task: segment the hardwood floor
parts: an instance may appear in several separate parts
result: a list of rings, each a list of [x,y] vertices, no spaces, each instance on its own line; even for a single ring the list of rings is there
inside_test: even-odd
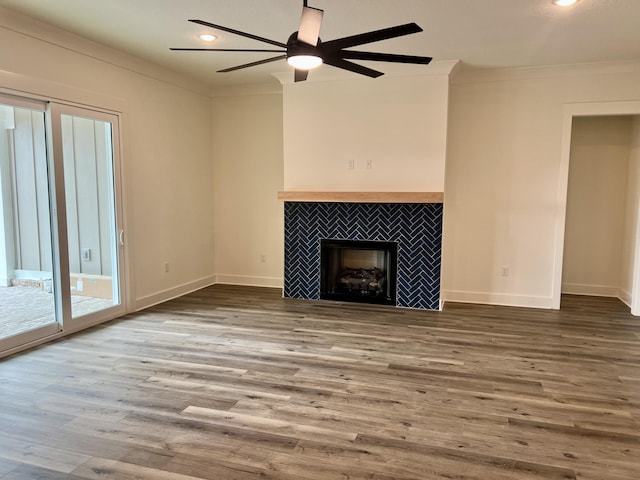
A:
[[[556,479],[613,480],[640,479],[640,319],[632,317],[622,303],[609,299],[566,297],[561,312],[459,304],[449,305],[444,312],[422,312],[384,307],[281,299],[279,290],[215,286],[10,358],[0,360],[0,479],[234,480],[257,479],[300,480]]]

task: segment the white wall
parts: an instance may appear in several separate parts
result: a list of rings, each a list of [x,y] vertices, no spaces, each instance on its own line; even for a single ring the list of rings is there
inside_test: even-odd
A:
[[[558,213],[564,208],[558,193],[562,182],[561,157],[563,118],[563,105],[572,103],[640,100],[640,64],[621,65],[557,67],[463,74],[455,76],[451,90],[450,124],[447,162],[443,264],[443,291],[446,300],[494,303],[551,308],[553,297]],[[510,267],[509,276],[502,276],[502,266]]]
[[[455,76],[451,87],[447,147],[443,282],[444,299],[552,308],[556,223],[561,206],[558,196],[562,173],[560,164],[562,137],[563,106],[570,103],[618,101],[640,99],[640,65],[622,65],[495,71],[484,74],[462,74]],[[352,86],[333,82],[284,85],[284,139],[294,132],[300,136],[292,145],[285,141],[284,189],[303,190],[427,190],[425,178],[402,162],[399,168],[380,174],[381,170],[365,171],[364,162],[371,151],[362,139],[362,155],[346,134],[335,140],[336,124],[345,124],[350,117],[359,115],[339,105],[346,96],[343,91],[354,93]],[[245,276],[252,283],[259,283],[254,277],[281,275],[272,270],[263,275],[255,267],[256,248],[250,247],[251,254],[245,264],[231,239],[251,230],[248,225],[235,225],[231,216],[224,223],[225,232],[217,235],[222,243],[228,231],[230,238],[218,251],[217,259],[228,263],[216,271],[239,284]],[[279,145],[261,143],[261,155],[273,158],[272,168],[276,168]],[[388,122],[385,126],[390,138],[401,137],[403,122]],[[247,172],[238,169],[223,181],[239,186]],[[346,169],[347,158],[340,153],[351,148],[354,153],[355,171]],[[279,247],[282,241],[282,230],[275,229],[267,243]],[[383,106],[377,105],[381,110],[374,123],[369,116],[364,124],[379,123],[378,117],[385,118]],[[271,201],[271,194],[263,191],[256,202]],[[416,85],[409,93],[421,99],[422,89]],[[240,139],[232,136],[227,147],[232,151]],[[387,157],[376,151],[374,161],[387,162]],[[509,267],[509,277],[501,276],[502,266]],[[300,115],[288,116],[287,108],[298,111]],[[314,147],[305,151],[303,138]],[[254,104],[253,115],[263,115]],[[332,173],[332,178],[324,176],[323,169]],[[419,152],[420,145],[413,143],[414,152]],[[390,112],[397,114],[390,99]],[[364,135],[361,129],[356,128],[355,135]],[[273,212],[273,221],[282,218]],[[312,112],[320,112],[317,116],[301,112]],[[297,89],[291,96],[288,88]]]
[[[448,62],[443,65],[433,65],[421,75],[405,76],[386,75],[376,79],[352,77],[331,81],[310,81],[284,85],[284,189],[294,191],[397,191],[440,192],[444,191],[444,174],[446,150],[449,73],[456,62]],[[351,160],[355,168],[348,168]]]
[[[213,98],[213,123],[211,132],[214,160],[215,231],[216,235],[215,249],[216,281],[222,283],[279,287],[283,281],[284,251],[283,241],[284,223],[283,204],[277,198],[277,193],[283,187],[282,134],[282,97],[279,91],[271,93],[255,93],[240,95],[217,96]]]
[[[384,77],[368,83],[318,84],[312,82],[285,86],[285,90],[308,91],[303,99],[285,95],[284,114],[285,135],[295,131],[293,147],[284,147],[285,177],[281,188],[301,190],[442,190],[442,172],[429,161],[447,151],[443,278],[445,299],[547,307],[551,305],[559,200],[563,107],[566,103],[640,100],[640,65],[632,64],[566,67],[459,74],[450,88],[449,127],[435,126],[421,115],[431,110],[447,111],[444,78]],[[271,143],[269,134],[260,140],[262,149],[221,144],[212,163],[212,114],[220,122],[218,110],[234,110],[232,103],[248,104],[243,120],[252,133],[270,127],[253,122],[253,117],[278,117],[274,99],[228,99],[227,105],[212,107],[205,88],[181,77],[2,10],[0,17],[0,44],[12,47],[0,49],[0,88],[40,93],[81,103],[122,106],[128,241],[137,306],[144,306],[214,280],[214,214],[234,205],[218,195],[213,209],[213,191],[222,184],[241,185],[248,174],[248,184],[260,191],[252,205],[270,202],[278,188],[280,146]],[[262,213],[252,213],[248,224],[236,224],[231,213],[217,225],[216,239],[238,239],[244,232],[261,233],[270,247],[266,253],[251,247],[247,263],[223,263],[238,255],[235,242],[216,249],[222,276],[277,278],[283,266],[268,263],[282,238],[280,204],[272,204]],[[304,108],[309,114],[301,124],[290,126],[287,111]],[[264,269],[255,265],[255,253],[267,255]],[[236,152],[247,167],[243,172],[233,160]],[[352,154],[357,168],[349,172],[345,165]],[[263,173],[264,183],[257,181],[261,166],[270,166]],[[508,278],[501,275],[502,265],[511,268]],[[374,167],[368,172],[363,166],[369,157]],[[171,272],[163,273],[163,262],[171,263]],[[303,162],[289,170],[291,158]],[[229,133],[244,141],[248,135]]]
[[[50,97],[122,111],[123,169],[126,202],[127,252],[131,269],[129,276],[134,294],[131,305],[139,308],[213,282],[213,171],[210,140],[211,108],[206,87],[154,66],[2,9],[0,17],[0,44],[11,48],[0,48],[0,87]],[[164,273],[164,261],[170,262],[170,272]]]
[[[634,274],[639,274],[638,269],[638,237],[640,225],[640,116],[633,116],[631,123],[629,157],[626,205],[625,226],[622,252],[620,286],[620,298],[631,307],[634,288]],[[636,298],[636,302],[640,303],[640,299]]]
[[[623,241],[625,230],[627,203],[627,188],[629,169],[629,147],[632,116],[594,116],[573,118],[564,250],[562,292],[589,295],[618,296],[621,282]]]
[[[216,282],[280,287],[283,281],[284,247],[283,203],[276,199],[279,190],[372,191],[443,191],[448,99],[448,74],[454,63],[449,63],[436,75],[390,77],[373,80],[366,78],[285,84],[282,92],[218,92],[213,101],[213,133],[216,251]],[[347,169],[348,158],[354,160],[354,170]],[[372,159],[372,169],[366,169],[366,159]]]

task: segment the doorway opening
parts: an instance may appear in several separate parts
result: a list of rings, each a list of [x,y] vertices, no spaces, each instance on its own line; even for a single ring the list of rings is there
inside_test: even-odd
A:
[[[560,184],[559,199],[562,208],[558,217],[558,248],[553,299],[555,308],[560,308],[561,294],[605,296],[618,298],[630,307],[632,315],[640,315],[640,102],[565,105],[562,162],[566,183]]]

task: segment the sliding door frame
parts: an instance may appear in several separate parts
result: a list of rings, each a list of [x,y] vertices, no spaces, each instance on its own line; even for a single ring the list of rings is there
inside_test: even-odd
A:
[[[55,255],[56,267],[60,273],[57,286],[62,294],[60,305],[60,313],[63,320],[63,331],[76,331],[87,327],[125,314],[127,310],[126,303],[126,281],[124,255],[124,234],[121,179],[120,154],[119,115],[98,110],[55,102],[49,102],[47,110],[50,130],[50,146],[55,196],[54,235],[56,251],[59,255]],[[77,317],[73,316],[70,295],[71,290],[70,279],[69,250],[67,228],[68,224],[65,188],[65,173],[61,116],[66,115],[105,122],[111,124],[112,181],[114,209],[115,231],[113,252],[116,256],[117,263],[112,276],[117,285],[117,304],[101,310]]]
[[[56,278],[59,274],[55,263],[54,238],[52,222],[52,212],[54,197],[52,190],[53,186],[51,171],[50,152],[48,145],[49,132],[47,132],[48,124],[47,103],[41,100],[12,95],[0,91],[0,104],[33,112],[40,113],[42,117],[42,125],[44,129],[43,145],[33,145],[34,150],[41,146],[45,151],[46,159],[44,164],[47,170],[45,174],[46,182],[46,190],[37,191],[35,195],[44,194],[47,200],[47,216],[50,227],[47,234],[51,253],[51,273],[54,284]],[[48,324],[21,332],[11,336],[0,338],[0,356],[3,351],[8,351],[29,343],[58,334],[62,331],[62,317],[58,314],[60,301],[59,293],[53,289],[51,308],[52,322]],[[10,196],[17,195],[15,189],[15,178],[7,180],[11,185],[7,187],[14,192]],[[18,201],[14,198],[14,214],[17,214]],[[11,248],[18,249],[17,239],[11,244]],[[10,170],[15,173],[15,165]],[[15,224],[12,228],[19,228]],[[7,286],[1,288],[11,288]]]
[[[125,205],[126,191],[123,173],[123,149],[121,132],[122,128],[123,110],[103,108],[71,101],[61,100],[52,95],[24,92],[0,87],[0,95],[14,98],[27,104],[40,102],[46,104],[45,122],[47,147],[47,164],[50,171],[49,188],[52,238],[53,260],[54,281],[59,292],[59,301],[55,301],[56,319],[59,323],[23,334],[18,338],[0,342],[0,358],[1,358],[124,315],[134,310],[129,247],[125,248],[127,219]],[[72,319],[71,309],[68,246],[66,215],[66,202],[64,196],[64,176],[60,120],[61,113],[110,122],[112,137],[114,208],[117,234],[116,247],[118,254],[117,266],[119,301],[117,305]],[[120,101],[115,99],[103,99],[107,105],[123,107]],[[46,84],[44,90],[49,90],[51,85]],[[0,81],[4,77],[0,71]]]

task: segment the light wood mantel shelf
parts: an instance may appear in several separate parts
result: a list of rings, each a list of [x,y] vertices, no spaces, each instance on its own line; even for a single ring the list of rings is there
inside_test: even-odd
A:
[[[278,194],[278,199],[283,201],[302,202],[335,202],[358,203],[443,203],[444,199],[444,192],[329,192],[307,191],[280,191]]]

